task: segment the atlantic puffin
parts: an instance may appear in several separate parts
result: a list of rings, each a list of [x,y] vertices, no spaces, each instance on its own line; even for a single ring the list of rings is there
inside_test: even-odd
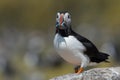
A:
[[[107,60],[109,56],[108,54],[101,52],[100,52],[92,42],[86,38],[80,35],[74,31],[73,30],[71,26],[71,17],[70,13],[69,13],[66,11],[63,12],[58,12],[56,18],[56,30],[54,40],[54,46],[56,50],[57,53],[66,61],[74,65],[75,65],[77,66],[73,69],[75,69],[75,73],[78,73],[79,74],[83,72],[84,68],[88,66],[89,64],[94,62],[97,63],[104,62],[108,62]]]

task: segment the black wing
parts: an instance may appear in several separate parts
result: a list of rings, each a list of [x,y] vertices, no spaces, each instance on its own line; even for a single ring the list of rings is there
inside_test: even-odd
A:
[[[86,47],[86,51],[84,53],[90,57],[90,58],[95,57],[100,54],[99,53],[99,52],[95,45],[90,41],[82,36],[78,34],[73,31],[72,30],[71,35],[72,35],[76,37],[81,43],[82,41],[82,44]]]
[[[104,61],[105,62],[109,62],[107,60],[109,56],[109,55],[105,53],[99,52],[95,45],[90,41],[82,36],[78,34],[73,31],[72,30],[71,35],[72,35],[76,37],[81,43],[82,41],[82,44],[86,47],[86,51],[84,53],[89,56],[91,62],[95,62],[99,63]]]

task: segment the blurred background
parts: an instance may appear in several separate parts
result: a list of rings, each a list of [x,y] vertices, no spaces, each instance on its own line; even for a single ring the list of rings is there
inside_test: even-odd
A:
[[[0,80],[47,80],[51,78],[56,76],[74,72],[73,65],[70,64],[66,62],[56,54],[56,53],[53,46],[53,42],[55,31],[55,23],[56,13],[59,11],[68,11],[72,16],[72,27],[75,31],[84,36],[93,42],[97,47],[100,51],[108,53],[111,55],[110,62],[111,63],[102,63],[93,67],[100,67],[119,66],[120,62],[120,8],[120,0],[0,0]],[[87,67],[86,70],[90,68],[92,67]]]

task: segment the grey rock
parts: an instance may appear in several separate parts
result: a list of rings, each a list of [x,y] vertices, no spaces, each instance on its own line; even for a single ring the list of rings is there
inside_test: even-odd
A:
[[[74,74],[76,73],[72,74],[68,74],[61,76],[50,79],[51,80],[120,80],[120,67],[113,67],[109,68],[96,68],[85,71],[83,73],[79,74]]]

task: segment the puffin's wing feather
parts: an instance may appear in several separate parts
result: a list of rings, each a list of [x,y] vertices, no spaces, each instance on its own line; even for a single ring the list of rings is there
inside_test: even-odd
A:
[[[83,44],[86,48],[87,50],[84,52],[91,57],[93,57],[97,56],[99,52],[96,47],[95,47],[93,43],[87,42],[83,42]]]
[[[82,41],[82,43],[86,48],[85,54],[89,56],[89,57],[93,57],[97,56],[99,52],[95,45],[90,41],[86,38],[78,34],[73,31],[72,30],[72,35],[76,37],[81,43]]]

